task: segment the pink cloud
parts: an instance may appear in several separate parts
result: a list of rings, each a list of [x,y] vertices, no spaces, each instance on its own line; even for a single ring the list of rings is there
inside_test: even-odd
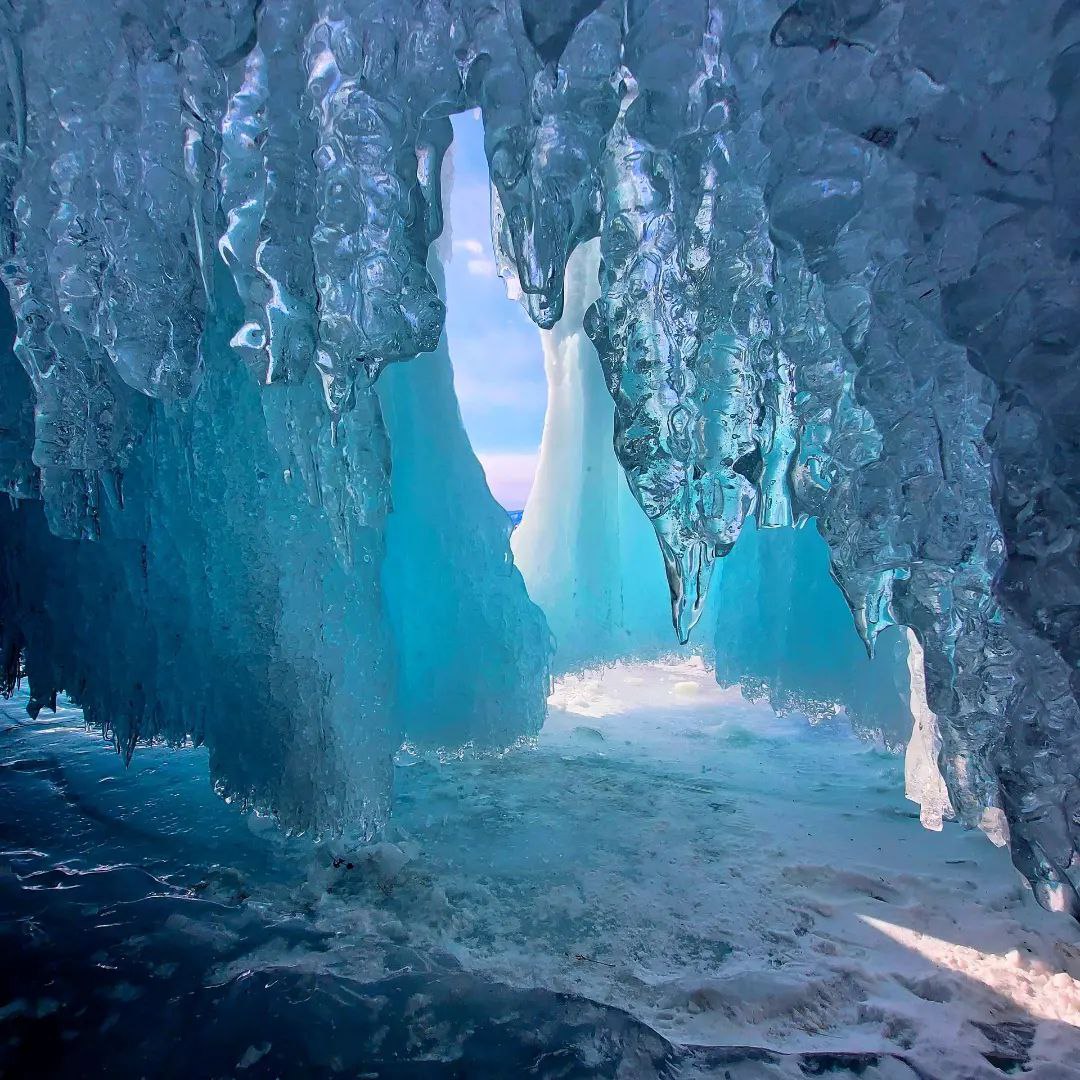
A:
[[[489,487],[497,500],[508,509],[514,510],[523,509],[534,480],[539,451],[519,452],[481,452],[476,453],[485,471]]]

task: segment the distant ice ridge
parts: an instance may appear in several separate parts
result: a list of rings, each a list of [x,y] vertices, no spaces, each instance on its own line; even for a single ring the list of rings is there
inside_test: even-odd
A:
[[[599,293],[583,318],[613,402],[615,454],[657,537],[678,637],[702,617],[710,579],[750,518],[765,529],[813,518],[867,649],[891,626],[910,627],[920,645],[950,808],[966,824],[1006,819],[1015,859],[1046,905],[1080,911],[1073,880],[1080,837],[1080,568],[1077,564],[1078,189],[1080,12],[1075,4],[930,0],[593,0],[556,5],[540,0],[120,0],[76,10],[64,0],[0,2],[5,78],[0,89],[2,264],[18,333],[2,374],[2,485],[19,503],[40,499],[53,535],[101,542],[54,547],[32,508],[5,517],[3,627],[9,681],[24,645],[38,701],[69,687],[119,736],[202,734],[206,716],[226,717],[233,667],[256,686],[269,716],[232,721],[215,758],[224,789],[292,814],[336,775],[355,738],[390,744],[400,731],[386,687],[402,688],[380,574],[388,542],[424,559],[420,538],[386,534],[392,455],[386,432],[375,381],[388,364],[437,348],[444,310],[427,251],[441,227],[440,165],[454,112],[480,107],[493,186],[493,230],[499,265],[541,328],[557,327],[568,259],[584,242],[600,237]],[[521,591],[509,608],[451,624],[493,626],[513,670],[522,717],[536,718],[544,657],[514,643],[537,640],[535,614]],[[467,551],[493,559],[505,527],[478,510],[484,539],[447,538],[441,556],[463,576],[435,583],[464,606],[480,570],[455,561]],[[378,804],[382,783],[370,778],[315,816],[331,822],[364,791]],[[33,587],[46,547],[57,572]],[[604,524],[604,544],[636,529]],[[43,598],[70,571],[69,590]],[[463,663],[464,643],[439,661]]]

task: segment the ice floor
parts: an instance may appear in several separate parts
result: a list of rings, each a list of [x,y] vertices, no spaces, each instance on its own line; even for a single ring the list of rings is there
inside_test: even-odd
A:
[[[1080,940],[1075,926],[1038,908],[1000,852],[978,834],[924,832],[903,793],[903,760],[851,737],[841,721],[815,729],[717,687],[704,667],[683,663],[625,666],[560,682],[540,742],[493,760],[431,761],[400,754],[394,822],[382,844],[359,850],[283,838],[270,822],[228,809],[208,788],[204,753],[142,749],[127,770],[70,708],[29,721],[18,697],[4,704],[0,737],[0,948],[0,1072],[5,1075],[491,1077],[872,1077],[977,1078],[1023,1073],[1044,1080],[1080,1078]]]

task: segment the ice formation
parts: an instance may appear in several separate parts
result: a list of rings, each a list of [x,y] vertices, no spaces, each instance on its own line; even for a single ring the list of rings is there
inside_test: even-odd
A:
[[[630,491],[612,447],[614,411],[596,352],[583,329],[584,312],[598,294],[598,244],[595,240],[578,248],[570,259],[565,284],[562,316],[552,329],[541,330],[548,385],[547,408],[536,477],[522,520],[511,540],[515,560],[524,578],[531,598],[544,610],[554,638],[556,670],[571,671],[629,656],[658,656],[672,648],[669,598],[662,562],[657,557],[655,536]]]
[[[891,626],[908,626],[920,646],[948,809],[968,825],[1007,822],[1013,856],[1045,905],[1080,912],[1072,878],[1080,836],[1076,414],[1079,9],[1073,3],[937,0],[520,0],[120,0],[79,9],[61,0],[6,0],[0,7],[3,42],[2,271],[16,322],[14,354],[0,361],[3,483],[18,508],[3,511],[3,644],[9,685],[24,657],[37,707],[64,686],[127,748],[144,735],[206,738],[221,789],[316,830],[382,816],[389,749],[409,730],[441,743],[434,695],[450,694],[446,739],[503,742],[539,722],[548,646],[459,429],[442,351],[431,361],[409,359],[438,347],[443,308],[428,249],[441,228],[440,166],[455,111],[482,109],[498,263],[541,328],[557,326],[570,254],[599,237],[599,295],[583,318],[613,402],[615,454],[658,539],[677,635],[684,640],[702,612],[710,578],[751,518],[763,529],[814,519],[867,649]],[[439,469],[459,505],[449,517],[423,523],[417,494]],[[609,539],[614,527],[588,495],[581,504]]]
[[[544,610],[555,641],[554,670],[567,673],[632,657],[652,660],[680,652],[703,657],[723,685],[739,684],[749,698],[766,697],[778,713],[797,712],[821,720],[843,708],[851,722],[894,745],[902,745],[912,728],[904,638],[894,630],[881,639],[870,661],[852,629],[850,612],[829,576],[827,547],[813,528],[756,529],[751,517],[739,543],[718,565],[693,644],[680,649],[672,637],[669,591],[654,535],[631,492],[612,447],[613,404],[594,348],[583,330],[583,314],[598,295],[598,243],[580,245],[568,263],[561,318],[551,330],[541,330],[548,384],[548,404],[536,478],[521,523],[511,538],[514,555],[532,599]]]

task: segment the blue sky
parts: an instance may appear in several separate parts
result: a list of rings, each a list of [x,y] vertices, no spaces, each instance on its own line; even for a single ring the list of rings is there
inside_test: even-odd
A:
[[[453,171],[449,212],[451,258],[446,266],[447,336],[461,412],[474,449],[484,467],[493,493],[507,509],[521,509],[531,486],[543,425],[547,391],[539,332],[518,303],[507,298],[503,281],[497,275],[491,243],[488,173],[483,148],[483,128],[477,111],[454,116]]]

